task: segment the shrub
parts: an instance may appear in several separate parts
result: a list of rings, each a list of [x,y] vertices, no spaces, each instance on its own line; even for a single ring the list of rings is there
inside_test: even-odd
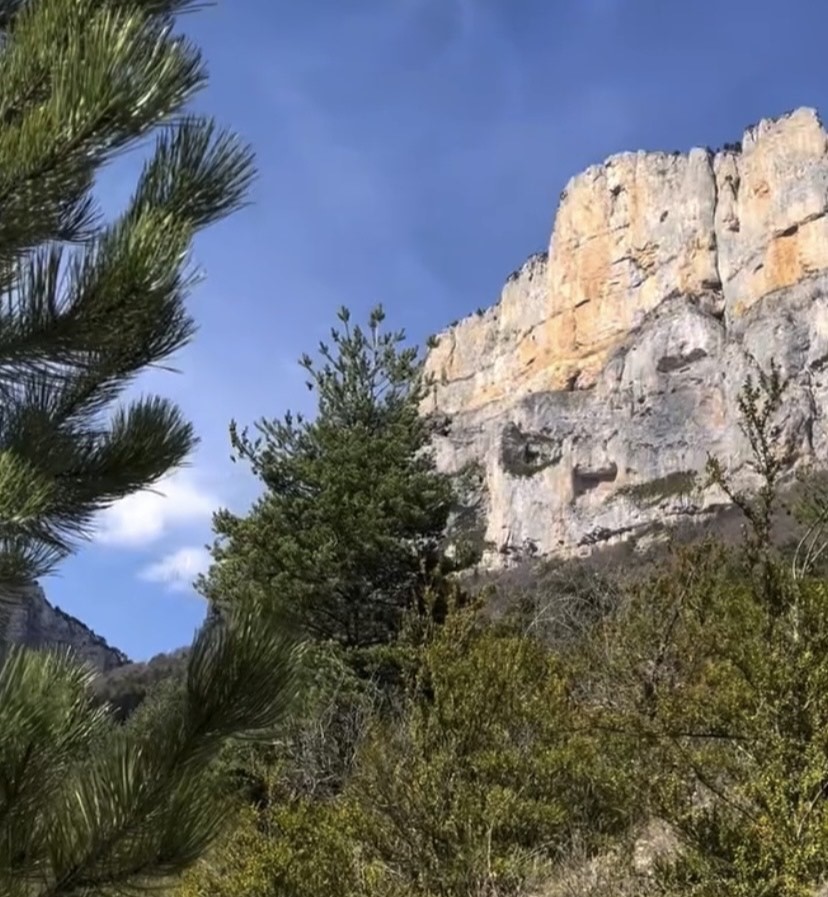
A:
[[[575,828],[589,830],[594,845],[626,825],[630,803],[629,776],[617,770],[597,739],[583,729],[565,668],[538,640],[486,623],[473,611],[461,611],[449,619],[432,644],[426,647],[405,715],[399,720],[379,721],[363,747],[346,795],[361,808],[359,834],[361,841],[396,881],[407,882],[406,893],[458,895],[481,892],[495,886],[499,893],[516,892],[525,880],[557,856]]]

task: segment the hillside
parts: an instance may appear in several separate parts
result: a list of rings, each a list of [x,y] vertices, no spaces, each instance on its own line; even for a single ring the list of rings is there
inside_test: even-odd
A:
[[[31,648],[71,648],[78,657],[102,673],[107,673],[130,662],[120,650],[111,646],[79,620],[49,603],[43,590],[38,584],[34,584],[22,594],[16,608],[7,622],[3,642],[24,645]]]

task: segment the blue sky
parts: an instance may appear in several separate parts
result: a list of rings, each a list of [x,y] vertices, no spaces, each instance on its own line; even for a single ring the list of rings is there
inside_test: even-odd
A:
[[[194,258],[207,275],[191,301],[201,332],[175,361],[180,374],[150,374],[140,386],[177,399],[194,422],[203,441],[190,466],[163,485],[162,495],[133,496],[103,515],[97,537],[43,584],[49,598],[138,660],[188,643],[205,610],[188,584],[203,561],[213,507],[243,509],[256,496],[257,484],[245,470],[229,462],[228,420],[245,423],[308,403],[297,356],[316,347],[343,302],[359,315],[381,300],[392,323],[418,342],[455,319],[496,301],[505,277],[531,253],[546,248],[560,191],[571,175],[617,151],[640,149],[682,150],[739,139],[745,126],[801,105],[815,106],[828,116],[828,76],[824,64],[828,4],[813,0],[450,0],[224,0],[181,21],[182,28],[205,49],[212,82],[196,103],[255,144],[260,172],[251,207],[199,237]],[[98,190],[107,208],[116,210],[131,192],[139,162],[128,158],[103,174]]]

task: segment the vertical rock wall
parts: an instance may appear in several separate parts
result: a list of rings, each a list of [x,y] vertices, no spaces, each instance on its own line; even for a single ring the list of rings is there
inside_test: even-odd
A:
[[[426,362],[434,385],[424,408],[450,421],[435,441],[439,465],[452,472],[479,469],[485,510],[483,528],[488,560],[493,564],[522,551],[570,554],[622,538],[643,537],[674,521],[708,515],[723,506],[723,495],[695,489],[692,473],[703,468],[709,450],[719,455],[746,478],[748,450],[738,429],[737,395],[747,373],[774,357],[792,380],[782,427],[796,464],[828,460],[824,415],[828,389],[823,370],[828,356],[828,137],[814,110],[801,109],[779,119],[763,121],[746,132],[741,142],[716,152],[697,148],[686,154],[626,152],[573,177],[562,194],[548,252],[533,257],[508,280],[498,305],[441,333]]]

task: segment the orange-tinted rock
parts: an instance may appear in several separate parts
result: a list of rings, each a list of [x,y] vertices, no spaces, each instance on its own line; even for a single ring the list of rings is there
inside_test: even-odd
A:
[[[828,456],[822,403],[828,395],[828,241],[828,137],[813,110],[804,109],[748,129],[741,144],[716,153],[696,148],[687,154],[623,153],[574,177],[563,192],[547,254],[533,257],[507,281],[499,304],[441,333],[425,364],[435,383],[423,409],[454,417],[449,435],[435,439],[439,464],[450,471],[476,461],[484,471],[486,499],[485,541],[494,555],[530,543],[539,553],[570,552],[646,530],[658,521],[701,514],[725,499],[709,491],[690,500],[680,488],[685,472],[702,468],[710,450],[742,471],[748,449],[738,430],[737,395],[754,361],[778,360],[794,380],[782,427],[798,461]],[[637,501],[653,483],[658,502]]]

